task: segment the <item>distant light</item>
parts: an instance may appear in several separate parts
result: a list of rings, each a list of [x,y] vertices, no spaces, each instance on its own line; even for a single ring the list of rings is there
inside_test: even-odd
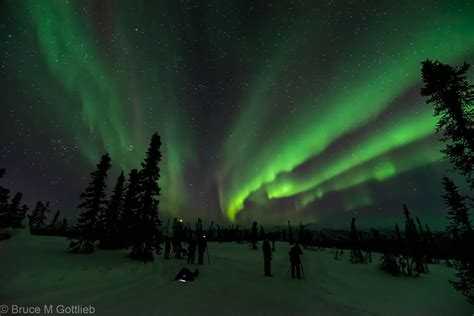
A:
[[[187,281],[183,279],[182,279],[177,280],[183,283],[186,283]]]

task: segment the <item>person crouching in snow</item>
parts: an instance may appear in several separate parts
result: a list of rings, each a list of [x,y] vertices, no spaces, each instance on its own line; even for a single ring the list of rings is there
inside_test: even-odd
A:
[[[267,238],[265,238],[262,248],[264,260],[264,272],[265,276],[272,277],[271,270],[272,251],[270,245],[270,244]]]
[[[185,283],[186,282],[193,281],[199,274],[199,270],[197,269],[193,272],[186,268],[182,268],[178,273],[175,278],[175,280]]]
[[[301,279],[301,263],[300,256],[303,255],[302,251],[297,242],[296,242],[294,246],[291,249],[289,253],[290,258],[291,270],[291,277],[294,278]]]

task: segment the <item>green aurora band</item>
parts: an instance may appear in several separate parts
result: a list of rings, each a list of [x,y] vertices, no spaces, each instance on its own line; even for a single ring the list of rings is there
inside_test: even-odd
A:
[[[395,121],[391,130],[382,133],[380,137],[373,135],[368,143],[363,156],[354,155],[350,152],[346,152],[343,158],[328,167],[323,173],[314,172],[311,179],[292,181],[290,176],[279,179],[278,175],[283,173],[287,174],[312,157],[321,154],[336,139],[357,129],[378,116],[400,95],[419,84],[419,63],[425,56],[450,62],[457,62],[473,51],[472,41],[474,37],[474,11],[467,10],[461,15],[443,15],[435,24],[430,20],[423,20],[413,14],[408,22],[406,17],[394,16],[405,24],[415,28],[418,35],[410,42],[393,40],[386,43],[384,59],[380,55],[372,54],[364,47],[376,47],[375,43],[383,37],[391,38],[391,35],[381,31],[368,33],[362,46],[359,42],[351,56],[338,65],[338,74],[333,77],[335,82],[326,84],[333,89],[323,100],[317,100],[312,96],[303,101],[299,114],[289,118],[286,126],[282,126],[274,137],[261,148],[251,148],[240,146],[238,155],[244,156],[240,163],[231,167],[236,171],[220,178],[231,179],[223,185],[227,190],[221,194],[221,205],[230,220],[235,220],[237,213],[244,208],[244,202],[252,193],[267,185],[269,198],[293,195],[309,188],[332,176],[337,176],[341,171],[355,166],[364,160],[424,137],[428,133],[434,133],[434,121],[430,108],[423,107],[421,98],[419,108],[422,112],[419,119],[408,121],[404,130],[397,130]],[[430,148],[428,153],[420,152],[423,156],[438,156],[438,148]],[[246,130],[248,126],[237,124],[233,130]],[[258,117],[261,121],[253,122],[258,126],[269,117]],[[358,71],[354,73],[343,70],[356,66]],[[244,107],[263,106],[250,103]],[[247,144],[246,139],[240,139],[241,144]],[[344,82],[343,86],[338,86],[337,82]],[[386,23],[396,25],[394,20]],[[253,143],[260,143],[254,137]],[[236,155],[235,148],[231,155]]]
[[[155,125],[152,121],[154,116],[167,118],[160,121],[160,132],[165,140],[161,185],[167,188],[162,201],[170,213],[177,214],[188,204],[182,173],[183,165],[192,165],[193,142],[182,121],[186,115],[178,110],[179,100],[175,93],[182,75],[177,68],[169,68],[170,63],[174,66],[177,47],[175,39],[177,35],[168,26],[149,25],[159,31],[157,35],[166,41],[166,46],[153,52],[159,57],[151,65],[137,69],[130,55],[138,61],[144,60],[144,52],[138,49],[135,43],[130,43],[127,39],[134,37],[120,26],[127,19],[132,26],[142,23],[138,17],[122,15],[128,11],[124,4],[117,11],[115,22],[114,40],[115,46],[108,49],[111,53],[108,57],[118,51],[126,55],[116,55],[115,72],[99,52],[98,42],[90,35],[96,33],[91,27],[84,29],[88,16],[79,16],[67,2],[48,2],[24,1],[24,10],[29,12],[37,34],[38,43],[51,73],[69,94],[80,97],[80,104],[72,104],[64,100],[60,103],[70,107],[67,111],[80,111],[88,131],[81,130],[74,136],[79,142],[81,151],[91,164],[95,164],[104,151],[109,152],[116,164],[126,171],[138,167],[146,148],[149,135],[145,125]],[[153,107],[153,115],[148,115],[147,108]],[[156,109],[154,102],[160,100],[160,107]],[[121,89],[125,86],[129,94],[125,95]],[[175,17],[170,16],[168,21],[163,21],[167,25]],[[87,131],[91,132],[91,137],[85,137]],[[100,135],[102,139],[96,140],[94,135]],[[141,11],[148,10],[142,5]],[[133,118],[131,122],[124,118]],[[160,79],[166,77],[166,82]]]
[[[286,5],[278,2],[271,8],[272,18],[263,19],[255,26],[246,24],[239,2],[208,1],[217,11],[203,8],[203,21],[211,50],[216,51],[223,48],[236,59],[244,60],[247,68],[238,75],[243,84],[233,92],[228,102],[237,104],[238,109],[225,130],[215,132],[220,135],[217,152],[218,162],[203,171],[217,186],[216,204],[225,218],[234,223],[249,201],[257,201],[263,214],[267,206],[282,200],[293,199],[298,213],[329,193],[357,190],[356,196],[344,200],[344,211],[374,204],[377,199],[361,185],[370,182],[384,182],[421,167],[439,163],[442,159],[435,133],[436,119],[421,97],[407,105],[403,97],[418,90],[420,85],[420,61],[429,58],[455,64],[471,58],[474,51],[474,11],[468,3],[455,7],[441,3],[425,8],[413,2],[399,7],[379,3],[377,13],[368,12],[360,29],[354,30],[350,25],[357,14],[341,3],[310,10],[304,6],[296,6],[288,13]],[[92,166],[104,151],[109,152],[115,166],[126,171],[140,166],[151,133],[157,129],[163,138],[162,187],[162,205],[168,214],[184,215],[190,207],[199,215],[208,212],[203,205],[194,201],[196,194],[189,186],[188,170],[199,170],[198,147],[202,145],[190,126],[190,114],[183,109],[183,103],[189,102],[182,93],[190,75],[183,57],[188,53],[180,39],[185,36],[177,24],[186,20],[185,10],[173,2],[137,2],[131,11],[126,1],[102,5],[102,14],[92,13],[94,5],[88,2],[82,7],[81,2],[25,0],[11,11],[16,18],[35,31],[35,40],[48,71],[61,91],[52,95],[38,73],[31,71],[30,78],[17,78],[26,85],[36,83],[38,97],[51,99],[51,111],[60,117],[80,116],[84,125],[64,127],[64,133],[77,140],[81,153]],[[28,62],[20,66],[25,73],[35,67]],[[338,18],[328,24],[328,15]],[[315,211],[309,219],[318,219]]]

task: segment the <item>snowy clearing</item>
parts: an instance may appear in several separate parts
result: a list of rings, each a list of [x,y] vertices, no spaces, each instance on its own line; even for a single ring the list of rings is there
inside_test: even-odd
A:
[[[454,270],[442,265],[430,265],[431,274],[416,279],[393,277],[377,269],[378,255],[373,255],[374,262],[366,265],[350,265],[347,252],[342,261],[335,261],[330,251],[304,251],[303,261],[306,280],[294,280],[287,276],[289,244],[278,242],[272,265],[273,278],[263,277],[263,258],[260,250],[252,251],[244,244],[229,243],[223,244],[209,243],[211,265],[197,266],[200,274],[196,281],[187,283],[173,281],[174,276],[182,268],[187,266],[184,260],[165,260],[155,257],[155,262],[146,264],[129,260],[125,250],[112,251],[98,250],[91,255],[74,255],[66,252],[67,240],[61,237],[29,236],[26,231],[17,230],[11,239],[0,242],[0,304],[32,306],[41,306],[48,304],[95,306],[96,315],[454,315],[473,315],[474,307],[468,304],[463,297],[452,288],[448,281],[454,274]]]

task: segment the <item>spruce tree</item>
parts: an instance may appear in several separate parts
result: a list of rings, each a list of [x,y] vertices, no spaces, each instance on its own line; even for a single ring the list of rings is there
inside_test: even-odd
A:
[[[420,235],[416,227],[415,222],[411,217],[408,208],[404,203],[403,207],[406,220],[405,223],[405,234],[404,253],[403,255],[405,260],[407,271],[407,275],[416,277],[423,273],[427,273],[428,272],[424,257],[423,252]]]
[[[447,230],[452,236],[455,241],[455,246],[456,257],[454,263],[454,267],[457,271],[456,276],[458,280],[449,280],[455,289],[462,293],[471,304],[474,304],[474,258],[472,254],[473,234],[474,234],[469,218],[469,210],[466,204],[467,197],[461,195],[458,188],[452,180],[445,176],[443,179],[443,184],[445,191],[443,198],[448,209],[448,225]]]
[[[474,120],[474,86],[468,82],[467,75],[470,65],[466,63],[458,67],[454,67],[435,61],[426,60],[423,64],[422,71],[424,86],[421,91],[421,95],[430,97],[426,103],[434,105],[434,114],[441,117],[436,127],[438,131],[443,131],[442,139],[445,143],[445,147],[442,151],[459,173],[463,175],[472,192],[474,188]],[[457,271],[458,280],[449,282],[466,297],[469,302],[474,303],[474,260],[471,247],[474,242],[474,233],[469,222],[468,208],[465,202],[466,198],[461,196],[454,182],[448,178],[444,176],[443,183],[446,192],[443,197],[449,209],[448,214],[449,224],[447,229],[456,241],[454,246],[457,250],[457,259],[454,264]],[[474,200],[471,195],[470,200]]]
[[[158,212],[160,189],[158,182],[160,178],[160,172],[159,163],[162,157],[160,150],[161,144],[161,138],[156,132],[151,138],[151,142],[140,172],[140,185],[141,191],[140,208],[137,217],[137,221],[133,231],[133,238],[132,251],[130,255],[134,259],[144,261],[153,261],[153,249],[159,249],[159,245],[161,237],[160,230],[161,223],[158,216]]]
[[[458,188],[454,182],[446,176],[444,176],[442,182],[445,192],[442,196],[446,206],[448,207],[448,222],[447,231],[453,235],[463,234],[467,232],[472,230],[472,228],[469,219],[469,210],[466,204],[467,197],[461,195]]]
[[[114,249],[120,247],[119,235],[119,220],[120,212],[123,202],[123,197],[125,181],[125,177],[122,171],[117,180],[113,192],[107,207],[102,214],[101,219],[101,226],[102,230],[100,233],[100,244],[101,248],[108,249]]]
[[[303,248],[306,248],[306,244],[304,238],[304,227],[301,221],[300,222],[299,227],[298,240],[300,245],[303,245]]]
[[[64,218],[61,223],[59,228],[59,232],[61,232],[63,234],[67,233],[69,229],[68,224],[68,220],[65,218]]]
[[[139,175],[137,169],[132,169],[129,174],[128,179],[127,185],[126,185],[124,201],[123,201],[120,214],[118,228],[119,232],[120,246],[126,248],[130,246],[132,242],[133,231],[140,207],[140,196]]]
[[[421,95],[430,98],[425,102],[434,106],[434,115],[440,117],[437,127],[437,131],[443,131],[442,139],[445,143],[445,147],[442,151],[460,173],[465,177],[467,182],[471,189],[474,189],[474,106],[474,85],[470,84],[467,79],[467,75],[470,65],[466,63],[458,67],[455,67],[435,61],[427,60],[422,63],[422,78],[425,86],[421,89]]]
[[[50,211],[49,208],[49,202],[45,205],[40,201],[38,201],[35,207],[32,212],[32,214],[28,216],[29,218],[29,225],[31,234],[39,234],[43,228],[46,218],[46,213]]]
[[[84,209],[77,221],[75,228],[76,237],[72,239],[68,249],[74,253],[80,252],[89,253],[94,252],[94,243],[98,237],[98,217],[104,210],[107,204],[105,192],[106,186],[107,173],[111,166],[111,160],[108,154],[104,154],[97,166],[95,171],[90,174],[91,181],[85,191],[80,196],[81,203],[78,206],[79,209]]]
[[[293,234],[291,225],[289,219],[288,222],[288,240],[290,245],[293,245]]]
[[[8,227],[17,228],[23,228],[23,226],[22,222],[26,215],[26,213],[28,209],[26,205],[20,206],[22,198],[22,194],[21,192],[17,192],[13,198],[11,202],[8,207]]]
[[[360,248],[360,240],[358,232],[355,223],[355,218],[352,218],[351,225],[351,233],[350,237],[351,245],[351,253],[350,262],[354,264],[361,263],[366,263],[366,261],[364,257]]]
[[[195,224],[195,231],[197,236],[202,236],[203,232],[202,219],[200,218],[198,218]]]
[[[59,217],[61,212],[58,210],[57,210],[51,222],[50,227],[51,230],[55,230],[57,229]]]

